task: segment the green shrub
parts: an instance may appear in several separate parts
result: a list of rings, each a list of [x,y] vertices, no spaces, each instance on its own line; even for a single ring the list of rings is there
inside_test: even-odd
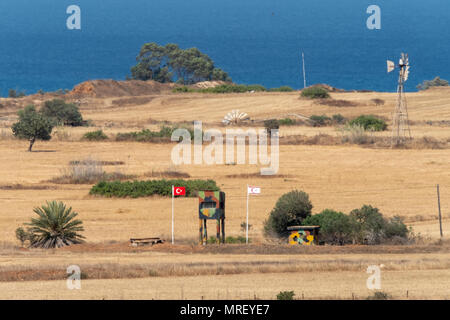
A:
[[[319,233],[319,238],[320,240],[330,244],[337,244],[342,245],[348,243],[352,243],[354,235],[354,229],[356,225],[356,221],[351,217],[341,212],[333,211],[335,210],[326,209],[320,213],[310,216],[303,220],[302,225],[317,225],[321,227]]]
[[[278,294],[277,295],[277,300],[294,300],[295,293],[293,292],[295,291],[282,291]]]
[[[271,92],[291,92],[295,90],[289,86],[282,86],[278,88],[272,88],[268,90]]]
[[[366,130],[377,131],[382,131],[386,130],[387,126],[387,123],[383,120],[373,115],[362,115],[357,118],[354,119],[349,122],[349,125],[353,126],[357,125],[362,127]]]
[[[107,140],[108,138],[108,137],[102,130],[98,130],[96,131],[88,132],[83,135],[83,139],[90,141],[98,141]]]
[[[294,190],[281,196],[270,214],[268,220],[265,221],[264,230],[266,235],[283,236],[287,235],[287,226],[300,225],[304,219],[311,215],[312,205],[307,194],[302,191]]]
[[[15,234],[17,239],[21,242],[21,246],[23,247],[25,242],[26,241],[31,239],[30,236],[29,232],[25,231],[22,227],[20,227],[16,229]]]
[[[187,129],[190,133],[192,139],[194,136],[194,129],[191,127],[178,127],[162,126],[159,131],[152,131],[148,129],[144,129],[139,132],[118,133],[116,136],[116,141],[128,141],[145,142],[166,141],[164,140],[170,141],[173,132],[177,129]]]
[[[373,244],[377,244],[397,238],[407,240],[409,233],[409,231],[400,217],[394,217],[388,220],[384,218],[378,208],[375,208],[369,205],[365,205],[361,208],[350,211],[350,216],[355,219],[356,223],[355,232],[357,243]]]
[[[329,98],[330,96],[327,90],[321,87],[315,86],[307,88],[306,88],[301,91],[301,96],[306,98],[315,99],[322,99]]]
[[[286,126],[295,125],[297,122],[293,119],[289,118],[285,118],[283,119],[279,119],[278,122],[281,127],[281,125]]]
[[[242,236],[232,237],[233,236],[229,236],[225,238],[225,243],[230,244],[245,244],[246,242],[246,238]],[[250,244],[251,240],[251,239],[248,239]]]
[[[54,119],[56,124],[60,124],[74,126],[82,126],[84,123],[80,112],[78,107],[74,104],[68,103],[61,99],[55,99],[48,101],[46,101],[40,110],[41,113],[47,117]]]
[[[318,116],[320,115],[312,115],[309,119],[313,121],[313,125],[316,127],[325,126],[329,124],[330,124],[331,117],[330,119],[328,116],[324,115]]]
[[[102,180],[90,189],[90,195],[99,195],[107,197],[129,197],[133,198],[144,197],[155,195],[165,196],[167,197],[172,196],[172,185],[186,188],[186,193],[188,197],[193,197],[197,196],[197,192],[203,190],[219,191],[219,188],[214,180],[184,180],[180,179],[168,180],[163,179],[161,180],[133,181],[122,182],[118,181],[107,182]]]

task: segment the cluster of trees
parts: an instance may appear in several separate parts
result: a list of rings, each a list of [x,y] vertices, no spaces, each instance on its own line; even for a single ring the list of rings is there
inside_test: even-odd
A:
[[[417,89],[422,90],[426,90],[432,87],[445,86],[449,86],[449,82],[447,80],[441,79],[439,78],[441,77],[436,77],[432,80],[426,80],[422,83],[417,86]]]
[[[28,151],[32,152],[32,148],[36,140],[50,140],[52,131],[55,126],[60,125],[80,126],[85,124],[78,107],[75,104],[67,103],[63,100],[59,99],[55,99],[50,101],[46,101],[38,112],[33,104],[26,107],[18,112],[19,120],[13,124],[12,129],[14,136],[20,139],[25,139],[29,141],[29,146]]]
[[[296,225],[318,225],[321,227],[319,232],[320,240],[329,244],[338,244],[340,245],[349,243],[362,244],[378,244],[387,241],[392,241],[397,240],[404,241],[408,239],[410,232],[400,217],[385,218],[379,210],[369,205],[365,205],[358,209],[353,210],[348,214],[329,209],[324,210],[320,213],[313,215],[311,213],[313,207],[308,195],[304,192],[295,190],[281,196],[278,200],[268,219],[265,223],[265,233],[270,236],[274,236],[285,237],[288,232],[286,227]]]
[[[138,80],[153,80],[163,83],[176,82],[182,84],[191,84],[202,81],[212,80],[231,81],[231,79],[227,73],[221,69],[215,67],[214,62],[209,56],[203,53],[198,48],[181,49],[177,44],[168,44],[162,47],[156,43],[147,43],[143,45],[137,59],[137,64],[131,68],[131,78]]]

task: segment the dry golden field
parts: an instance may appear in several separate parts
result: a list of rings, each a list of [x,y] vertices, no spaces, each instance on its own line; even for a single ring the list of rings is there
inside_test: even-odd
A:
[[[119,171],[146,180],[145,173],[173,168],[170,157],[173,144],[122,142],[89,142],[80,140],[85,132],[101,129],[111,137],[116,133],[156,128],[161,121],[180,122],[202,120],[205,128],[225,129],[221,123],[224,115],[235,108],[247,113],[255,120],[282,118],[294,113],[308,116],[325,114],[329,116],[339,113],[349,118],[364,114],[376,114],[390,120],[396,99],[394,93],[333,93],[332,98],[356,102],[356,107],[331,107],[303,99],[296,92],[211,95],[194,93],[184,94],[164,93],[133,101],[133,97],[82,100],[81,110],[84,118],[92,120],[93,127],[73,128],[59,128],[50,142],[37,141],[33,152],[27,152],[27,142],[12,139],[9,127],[15,120],[15,108],[0,109],[0,243],[0,273],[59,268],[63,273],[69,264],[85,264],[88,269],[98,265],[129,266],[117,279],[84,279],[82,292],[67,291],[64,280],[53,280],[21,282],[0,276],[0,298],[84,298],[128,299],[133,298],[177,299],[182,298],[274,298],[281,290],[295,290],[297,297],[303,292],[306,298],[362,298],[370,294],[365,285],[367,265],[385,263],[386,270],[383,274],[383,289],[397,298],[406,298],[406,290],[410,292],[408,298],[429,298],[448,299],[450,295],[450,250],[446,242],[432,252],[422,249],[415,253],[346,252],[326,253],[311,256],[305,253],[260,254],[215,253],[199,251],[175,252],[169,250],[123,251],[107,248],[117,243],[124,244],[131,238],[158,236],[170,240],[171,198],[107,199],[88,195],[91,185],[56,184],[48,181],[59,176],[71,161],[89,158],[104,161],[122,161],[123,165],[105,166],[107,172]],[[424,246],[433,246],[439,237],[437,213],[436,184],[440,184],[445,237],[450,233],[450,147],[399,149],[366,147],[355,145],[280,145],[280,175],[268,178],[240,175],[259,172],[260,167],[255,165],[183,165],[175,168],[195,178],[214,179],[227,195],[226,235],[243,235],[240,225],[245,219],[247,184],[261,186],[262,194],[250,198],[250,222],[253,247],[267,242],[262,233],[263,223],[279,196],[293,189],[299,189],[308,193],[314,206],[313,213],[328,208],[348,212],[365,204],[376,206],[387,216],[399,215],[421,235]],[[14,230],[33,215],[32,209],[47,200],[60,200],[73,207],[84,224],[87,241],[86,250],[65,251],[61,250],[46,251],[19,249]],[[430,137],[450,142],[450,90],[445,88],[407,94],[412,133],[415,138]],[[197,198],[175,200],[175,238],[177,244],[188,247],[195,244],[198,235]],[[147,272],[159,264],[160,270],[169,265],[190,269],[188,264],[213,264],[220,262],[243,262],[242,270],[200,275],[183,271],[149,277],[134,277],[130,270],[140,265]],[[328,134],[339,137],[341,132],[334,127],[289,126],[280,128],[280,136]],[[105,251],[89,251],[89,245],[104,245]],[[375,98],[386,100],[380,107],[370,101]],[[376,135],[389,136],[390,130]],[[302,264],[312,264],[315,268],[309,269]],[[217,281],[224,281],[219,290]]]

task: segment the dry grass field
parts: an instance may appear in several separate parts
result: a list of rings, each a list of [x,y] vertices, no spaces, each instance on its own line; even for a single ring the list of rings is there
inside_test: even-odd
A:
[[[147,128],[156,129],[161,121],[180,122],[202,120],[205,128],[226,129],[220,124],[225,114],[234,109],[246,112],[254,120],[284,118],[293,113],[309,116],[341,114],[348,118],[366,114],[376,114],[390,120],[396,99],[395,93],[331,93],[334,99],[353,101],[357,105],[348,107],[331,107],[300,98],[298,93],[257,93],[216,95],[195,93],[180,94],[162,93],[138,99],[131,97],[95,99],[85,99],[80,107],[83,117],[92,121],[91,127],[57,129],[59,133],[49,142],[37,141],[32,153],[27,152],[27,142],[13,139],[9,127],[15,120],[15,108],[0,109],[0,243],[0,298],[7,299],[15,298],[126,299],[130,298],[169,299],[189,298],[198,299],[274,298],[280,290],[293,290],[306,298],[363,298],[370,294],[365,285],[367,265],[384,263],[383,290],[398,298],[417,298],[449,299],[450,295],[450,247],[445,241],[437,250],[397,253],[370,252],[346,253],[345,248],[337,253],[325,252],[312,256],[305,252],[266,254],[217,253],[199,250],[174,251],[169,248],[149,251],[115,250],[115,244],[124,244],[131,238],[158,236],[170,239],[171,198],[106,199],[89,195],[91,184],[56,184],[49,181],[60,175],[70,162],[87,158],[122,163],[103,167],[108,172],[118,172],[146,180],[149,172],[173,168],[170,157],[173,144],[122,142],[113,141],[114,134]],[[450,147],[401,149],[379,148],[347,144],[337,145],[313,145],[281,144],[280,149],[280,168],[278,176],[264,178],[253,174],[261,168],[256,165],[182,165],[175,169],[189,174],[191,178],[214,179],[227,195],[226,235],[243,235],[240,225],[245,219],[247,184],[261,186],[262,194],[250,198],[250,235],[254,246],[263,245],[269,241],[263,237],[263,223],[279,196],[293,189],[299,189],[308,193],[314,206],[313,213],[328,208],[348,212],[365,204],[376,206],[387,216],[399,215],[422,237],[420,245],[434,246],[439,237],[437,213],[436,184],[440,184],[444,231],[446,237],[450,232]],[[62,249],[48,251],[19,249],[14,230],[33,215],[32,209],[43,204],[47,200],[60,200],[73,207],[83,222],[88,243],[83,250],[66,251]],[[414,138],[432,137],[446,143],[450,142],[450,89],[443,88],[407,94]],[[63,272],[69,264],[83,264],[95,275],[96,267],[104,265],[120,269],[112,279],[104,279],[99,275],[83,280],[83,288],[80,292],[67,291],[64,280],[46,280],[22,281],[10,275],[22,271],[30,273]],[[198,200],[193,198],[175,200],[175,243],[186,247],[195,246],[198,230],[197,210]],[[326,134],[338,137],[342,134],[336,127],[299,126],[281,126],[280,137]],[[101,129],[112,139],[104,142],[81,141],[83,133]],[[212,266],[216,271],[220,262],[231,264],[242,263],[240,270],[219,270],[214,274],[205,272]],[[196,265],[198,270],[163,273],[171,265],[186,271],[191,268],[190,263]],[[376,106],[371,100],[376,98],[385,100],[385,105]],[[90,250],[89,246],[103,245],[106,250]],[[389,136],[389,130],[374,136]],[[154,277],[148,271],[159,270]]]

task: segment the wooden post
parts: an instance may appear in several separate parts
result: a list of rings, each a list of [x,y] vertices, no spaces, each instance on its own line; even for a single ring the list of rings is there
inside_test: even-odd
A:
[[[199,244],[202,245],[203,245],[203,223],[202,219],[199,219]]]
[[[222,216],[221,222],[222,226],[221,227],[222,231],[221,229],[222,233],[222,243],[225,244],[225,220]]]
[[[439,184],[437,184],[437,193],[438,201],[439,217],[440,232],[440,236],[442,239],[443,235],[442,224],[441,209],[440,202],[440,197]]]

